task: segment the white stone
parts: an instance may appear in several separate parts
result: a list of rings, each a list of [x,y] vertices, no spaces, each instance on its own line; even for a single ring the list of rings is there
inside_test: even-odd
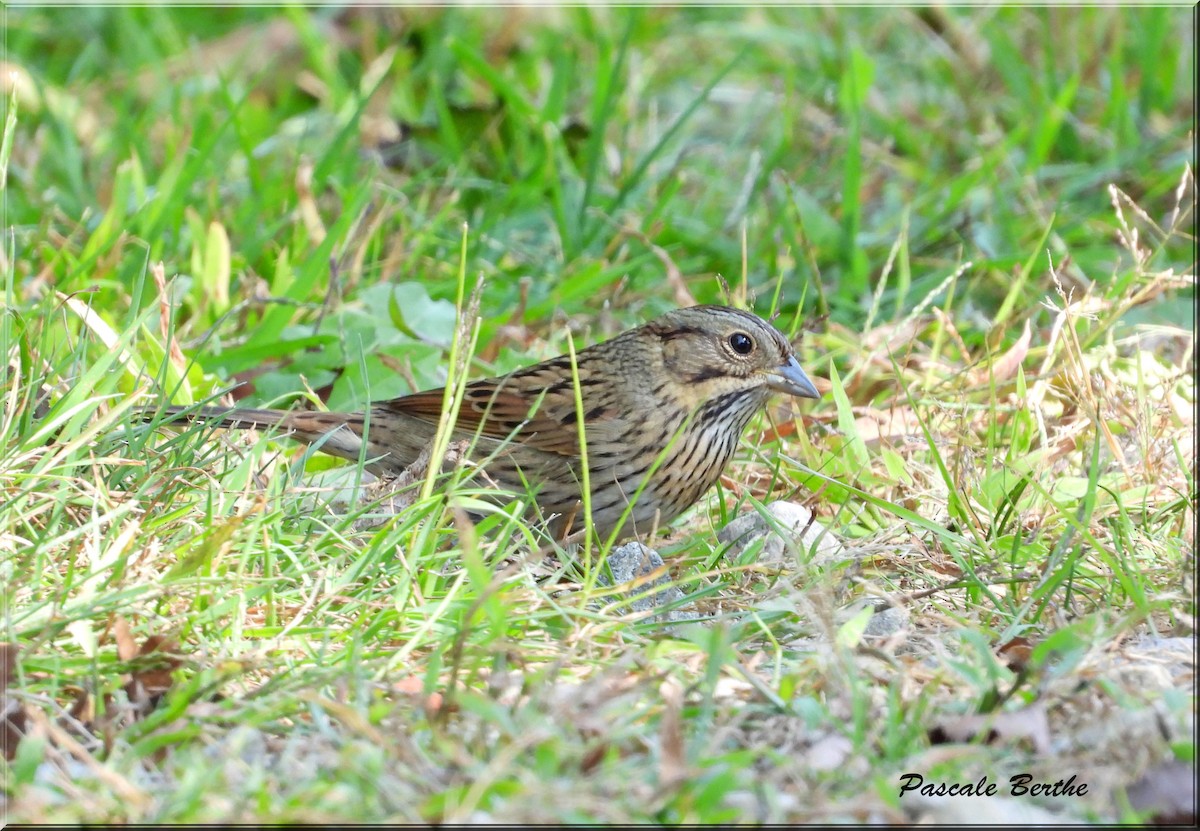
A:
[[[790,561],[828,563],[843,557],[843,547],[839,539],[828,529],[814,518],[811,510],[794,502],[776,501],[765,506],[770,522],[754,509],[737,517],[718,532],[718,541],[732,545],[731,553],[735,559],[757,540],[767,537],[759,554],[759,561],[768,564],[780,564]]]

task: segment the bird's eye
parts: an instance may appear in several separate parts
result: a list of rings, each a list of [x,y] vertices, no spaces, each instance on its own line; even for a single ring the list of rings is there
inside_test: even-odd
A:
[[[730,345],[735,352],[741,355],[748,355],[754,350],[754,343],[750,336],[744,333],[739,332],[732,334],[729,338]]]

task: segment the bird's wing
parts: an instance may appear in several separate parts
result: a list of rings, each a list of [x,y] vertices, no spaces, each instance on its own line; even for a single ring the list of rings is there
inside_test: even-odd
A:
[[[580,455],[576,407],[570,378],[563,380],[561,374],[544,371],[517,374],[500,379],[488,379],[467,385],[456,423],[456,430],[465,435],[478,434],[496,440],[510,440],[532,448],[564,456],[576,457]],[[614,441],[624,434],[627,421],[610,402],[594,401],[597,395],[584,395],[584,422],[588,443]],[[443,390],[430,390],[379,403],[377,407],[436,422],[442,410]]]

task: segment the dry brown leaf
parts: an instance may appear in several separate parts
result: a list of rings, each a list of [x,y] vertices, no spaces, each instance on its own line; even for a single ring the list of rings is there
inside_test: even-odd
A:
[[[1196,823],[1195,809],[1196,805],[1196,772],[1193,766],[1181,761],[1173,760],[1153,767],[1127,788],[1127,794],[1130,806],[1140,812],[1150,812],[1149,821],[1158,825],[1180,825],[1194,827]]]
[[[981,740],[986,744],[1009,743],[1023,739],[1029,741],[1039,755],[1048,755],[1051,748],[1050,729],[1044,709],[1036,705],[1022,710],[981,715],[965,715],[947,719],[935,724],[929,731],[930,742],[934,744],[975,742]]]
[[[603,740],[601,740],[592,744],[585,752],[583,757],[580,762],[580,772],[586,774],[594,770],[605,757],[611,745]]]
[[[121,661],[126,662],[133,660],[138,655],[138,648],[128,623],[123,617],[117,616],[113,620],[109,630],[116,644],[118,657]]]
[[[688,772],[682,723],[683,690],[679,683],[673,679],[669,678],[658,688],[663,702],[663,709],[660,725],[659,783],[662,788],[667,789],[673,788],[686,779]]]
[[[886,439],[892,444],[912,436],[923,436],[920,420],[916,413],[909,407],[893,407],[886,411],[863,407],[857,407],[852,410],[856,414],[855,425],[860,437],[869,445]]]
[[[116,643],[118,656],[123,663],[134,663],[136,668],[131,671],[122,687],[138,715],[143,716],[155,708],[163,696],[173,684],[172,675],[183,663],[178,656],[178,649],[173,641],[162,635],[150,635],[139,647],[127,620],[121,616],[114,616],[107,632]]]
[[[424,682],[418,676],[408,676],[392,685],[393,689],[407,698],[416,699],[420,698],[424,690]],[[445,705],[443,695],[437,691],[426,696],[420,702],[427,715],[431,717],[444,709]],[[458,708],[452,707],[451,712]]]
[[[157,287],[159,295],[160,321],[160,331],[168,350],[171,363],[181,377],[186,376],[187,362],[177,341],[170,328],[171,309],[165,277],[165,269],[163,264],[160,260],[151,267],[151,274]]]
[[[883,349],[886,356],[886,347],[893,347],[897,344],[905,344],[913,340],[921,330],[928,326],[933,319],[931,315],[922,315],[916,317],[895,322],[883,323],[862,334],[861,343],[863,350],[873,352]]]
[[[320,245],[324,240],[327,233],[321,218],[312,189],[314,170],[313,161],[307,157],[302,157],[298,165],[295,180],[295,187],[297,198],[297,207],[309,237],[310,244],[314,248]]]
[[[1034,644],[1030,639],[1023,637],[1015,637],[999,647],[998,655],[1004,659],[1007,667],[1015,673],[1026,669],[1033,650]]]
[[[15,757],[20,740],[27,733],[28,719],[23,705],[14,698],[9,696],[8,691],[15,680],[18,654],[18,647],[11,643],[0,643],[0,750],[7,761],[12,761]]]
[[[147,660],[153,662],[147,668],[138,670],[132,673],[130,679],[124,687],[131,702],[148,711],[154,708],[173,684],[172,673],[182,665],[182,661],[177,656],[178,649],[172,641],[163,636],[154,635],[147,638],[138,652],[139,663]]]
[[[980,385],[987,385],[990,381],[997,384],[1015,377],[1018,369],[1028,354],[1031,341],[1031,326],[1028,318],[1024,325],[1023,333],[1011,347],[988,365],[979,366],[974,371],[971,378],[973,384]]]

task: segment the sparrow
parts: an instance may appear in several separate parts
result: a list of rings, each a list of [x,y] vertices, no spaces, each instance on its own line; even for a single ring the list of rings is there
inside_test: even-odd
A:
[[[800,366],[788,338],[759,316],[730,307],[703,305],[675,310],[576,353],[574,364],[567,354],[501,376],[468,382],[450,439],[465,442],[466,454],[502,492],[532,494],[545,527],[559,537],[581,526],[585,457],[593,526],[600,538],[637,535],[667,524],[693,505],[722,475],[747,424],[766,404],[772,392],[816,400],[820,394]],[[192,420],[230,429],[261,429],[280,432],[334,456],[365,461],[365,469],[384,476],[401,474],[433,445],[445,393],[439,388],[370,404],[364,412],[326,412],[207,407],[165,407],[166,421]],[[582,407],[576,406],[574,378],[577,374]],[[585,443],[580,446],[580,419]]]

